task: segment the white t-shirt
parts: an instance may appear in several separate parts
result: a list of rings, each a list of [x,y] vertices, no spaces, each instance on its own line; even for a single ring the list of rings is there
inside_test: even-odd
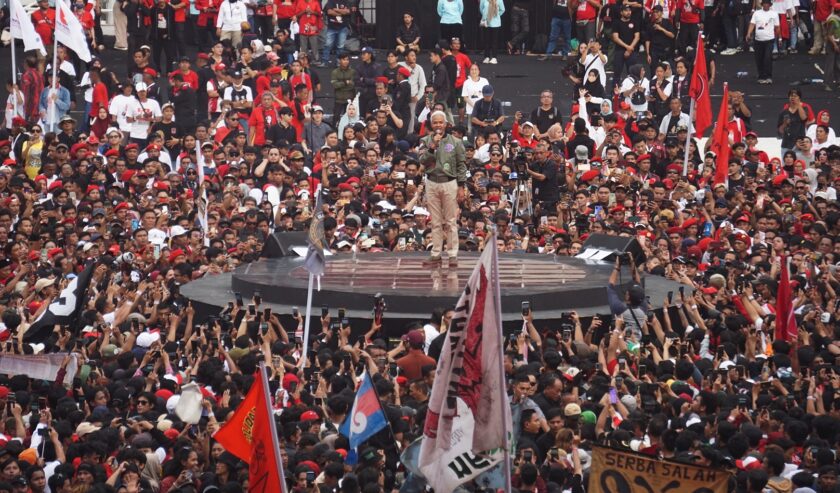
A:
[[[135,98],[128,109],[127,115],[132,117],[136,120],[131,123],[130,137],[137,139],[147,139],[149,129],[154,119],[162,117],[162,113],[158,102],[152,99],[147,99],[142,103]],[[145,113],[147,119],[141,120],[137,118],[143,118]]]
[[[606,76],[605,67],[603,62],[599,56],[589,53],[585,57],[583,65],[586,68],[584,76],[591,70],[597,70],[598,72],[600,81],[602,86],[606,87]]]
[[[775,28],[779,26],[779,18],[778,13],[772,10],[765,11],[763,10],[756,10],[753,14],[750,23],[755,25],[754,36],[756,41],[764,42],[767,41],[771,41],[775,39]]]
[[[5,115],[6,129],[12,129],[12,121],[15,116],[23,117],[25,116],[24,103],[24,98],[23,93],[19,91],[17,96],[17,100],[16,102],[14,93],[9,93],[5,109]]]
[[[806,136],[810,138],[815,146],[817,144],[816,139],[817,124],[812,124],[807,128],[806,132]],[[835,142],[837,138],[835,132],[833,128],[829,127],[827,145],[831,145],[831,143]]]
[[[135,100],[135,96],[126,96],[123,94],[117,94],[111,101],[109,105],[109,114],[114,117],[120,130],[128,133],[131,129],[132,124],[126,120],[127,113]]]
[[[648,105],[647,98],[650,94],[650,85],[648,79],[644,78],[639,82],[644,92],[646,98],[644,104],[638,105],[633,104],[630,97],[625,97],[625,101],[629,104],[634,112],[646,112],[648,109]],[[620,90],[623,93],[630,89],[634,86],[635,82],[631,77],[626,77],[623,81]]]
[[[798,2],[795,4],[793,0],[774,0],[772,5],[771,10],[779,14],[784,14],[789,11],[796,8]]]
[[[465,102],[465,111],[467,115],[471,115],[475,102],[476,102],[483,97],[482,92],[483,87],[489,84],[488,80],[482,77],[480,77],[478,81],[473,81],[469,76],[465,81],[462,88],[462,96]]]

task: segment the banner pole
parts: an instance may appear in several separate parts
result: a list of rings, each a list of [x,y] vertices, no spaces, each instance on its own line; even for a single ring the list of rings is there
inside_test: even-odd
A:
[[[305,309],[304,330],[303,337],[301,367],[302,369],[306,367],[309,341],[310,327],[310,322],[313,297],[314,277],[313,273],[309,273],[306,310]]]
[[[54,43],[53,48],[52,77],[52,81],[50,87],[49,95],[52,96],[57,80],[57,49],[58,45],[57,34],[53,32]],[[54,100],[51,100],[49,109],[50,127],[51,132],[55,131],[55,116],[56,109]],[[58,3],[64,0],[55,0],[55,9],[56,23],[57,23],[60,15]],[[87,114],[82,117],[87,118]]]
[[[690,151],[690,144],[692,137],[692,131],[694,124],[693,124],[695,117],[695,108],[696,102],[694,98],[691,98],[690,106],[689,121],[689,126],[687,138],[685,146],[684,162],[683,167],[682,176],[687,176],[688,172],[689,161]]]
[[[500,297],[500,282],[498,268],[499,263],[498,258],[498,247],[496,243],[496,237],[497,233],[494,227],[491,238],[492,258],[492,281],[495,289],[495,293],[493,297],[494,308],[496,313],[496,318],[498,322],[499,341],[504,341],[502,326],[502,317]],[[505,419],[506,411],[504,407],[510,405],[507,399],[501,399],[501,408],[503,428],[503,450],[504,448],[503,468],[505,479],[505,491],[512,491],[511,483],[512,479],[510,447],[509,434],[512,432],[508,428],[507,420]],[[505,382],[504,359],[504,349],[503,344],[499,344],[499,348],[500,362],[499,366],[500,376],[500,382]]]
[[[269,394],[269,386],[265,362],[261,360],[260,365],[260,376],[262,383],[263,391],[263,395],[269,419],[269,424],[275,458],[275,465],[279,474],[281,485],[281,493],[287,493],[287,487],[280,449],[277,433],[276,425],[271,404],[271,398]]]
[[[16,47],[15,38],[13,35],[11,38],[11,54],[12,76],[13,102],[14,107],[13,112],[13,117],[17,115],[18,104],[17,89],[16,59]]]

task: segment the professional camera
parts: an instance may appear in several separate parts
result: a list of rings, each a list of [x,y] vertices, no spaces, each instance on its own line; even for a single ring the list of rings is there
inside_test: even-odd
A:
[[[522,150],[515,155],[514,160],[514,166],[516,170],[519,175],[523,175],[527,173],[528,160],[527,156]]]
[[[115,258],[115,262],[119,265],[126,264],[132,264],[135,258],[133,252],[126,252]]]

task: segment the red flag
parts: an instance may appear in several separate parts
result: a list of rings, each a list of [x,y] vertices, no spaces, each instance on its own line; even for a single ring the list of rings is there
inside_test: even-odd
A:
[[[788,260],[787,256],[782,255],[780,260],[782,267],[781,277],[777,291],[776,305],[775,336],[775,340],[792,341],[796,341],[798,336],[794,310],[792,304],[792,294]]]
[[[729,142],[728,117],[728,84],[724,82],[723,95],[717,121],[712,138],[711,150],[715,152],[716,156],[716,169],[713,182],[714,185],[726,182],[728,175],[728,169],[731,150]]]
[[[707,66],[705,56],[703,37],[698,33],[698,38],[692,77],[689,90],[689,94],[695,104],[694,113],[694,125],[696,137],[702,137],[706,129],[711,126],[712,118],[711,100],[709,92]]]
[[[228,451],[249,464],[249,493],[270,493],[285,492],[286,488],[273,416],[269,412],[270,404],[265,368],[261,364],[261,369],[244,400],[240,403],[231,419],[212,436]]]

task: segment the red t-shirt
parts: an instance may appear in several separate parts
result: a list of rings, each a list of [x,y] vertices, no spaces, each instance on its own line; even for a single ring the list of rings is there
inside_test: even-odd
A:
[[[179,70],[170,73],[169,76],[170,81],[175,74],[181,74],[184,82],[197,91],[199,90],[199,82],[197,73],[189,69],[186,74]]]
[[[680,11],[680,22],[688,24],[700,24],[700,14],[704,8],[704,0],[678,0],[677,6],[677,10]]]
[[[472,64],[471,60],[466,54],[459,52],[455,57],[457,68],[457,72],[455,84],[455,88],[461,89],[469,73],[470,68]]]
[[[49,46],[53,44],[52,38],[55,27],[55,9],[50,9],[45,12],[37,10],[31,14],[31,18],[37,32],[41,37],[44,45]]]
[[[597,9],[586,0],[581,0],[576,10],[576,20],[579,21],[590,20],[594,20],[597,15]]]
[[[89,115],[92,117],[97,117],[100,107],[108,109],[109,103],[109,97],[106,85],[102,82],[98,82],[93,88],[92,103]]]
[[[266,110],[261,104],[253,110],[248,121],[249,129],[255,129],[253,145],[260,146],[265,144],[265,130],[279,121],[279,117],[276,106]]]
[[[186,20],[186,16],[187,4],[185,1],[181,7],[174,7],[173,3],[184,1],[182,0],[170,0],[170,5],[173,5],[174,11],[174,15],[173,20],[177,23],[184,23]]]

